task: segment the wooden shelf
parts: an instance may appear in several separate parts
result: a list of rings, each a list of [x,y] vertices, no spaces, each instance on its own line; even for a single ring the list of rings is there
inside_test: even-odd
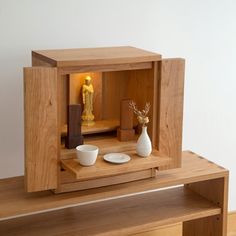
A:
[[[101,133],[105,132],[114,131],[119,127],[119,120],[98,120],[100,121],[95,121],[95,124],[91,126],[81,126],[81,131],[83,135],[93,134],[97,133]],[[65,125],[62,127],[61,136],[64,137],[67,135],[67,125]]]
[[[116,136],[112,135],[113,136],[108,135],[105,135],[96,137],[90,137],[85,139],[85,144],[89,144],[98,146],[99,148],[99,154],[102,155],[112,152],[125,152],[135,150],[136,146],[137,138],[136,136],[135,139],[131,141],[122,142],[118,140]],[[61,159],[75,159],[76,157],[76,149],[67,149],[63,146],[62,145],[61,154]]]
[[[191,220],[221,214],[221,208],[195,193],[182,187],[178,187],[172,189],[159,191],[123,198],[80,206],[69,209],[65,209],[54,212],[45,213],[33,216],[27,216],[22,218],[0,223],[0,226],[2,235],[12,235],[17,236],[24,235],[23,231],[31,235],[58,235],[66,234],[71,235],[124,235],[137,233],[143,230],[187,220]],[[24,229],[27,225],[27,229],[21,231],[20,229]]]
[[[22,216],[23,215],[32,215],[41,212],[58,210],[58,209],[74,207],[79,205],[91,203],[91,201],[97,201],[135,193],[147,191],[175,185],[186,184],[201,181],[208,181],[212,179],[228,178],[228,171],[225,169],[191,152],[183,152],[183,162],[181,168],[166,170],[158,172],[157,177],[144,180],[136,181],[104,187],[76,192],[65,193],[56,195],[50,191],[46,191],[33,193],[26,193],[24,189],[24,177],[18,177],[0,180],[0,193],[1,191],[0,200],[0,220],[8,219]],[[211,192],[213,187],[211,186]]]
[[[68,171],[73,174],[76,179],[81,180],[94,179],[104,177],[112,176],[120,174],[124,174],[132,172],[144,170],[153,168],[157,168],[163,166],[171,164],[171,158],[167,157],[161,157],[157,151],[153,151],[151,155],[146,158],[142,158],[137,155],[134,151],[130,151],[125,153],[130,155],[131,159],[128,163],[122,164],[112,164],[107,162],[103,160],[103,155],[98,156],[96,163],[92,166],[88,167],[84,167],[80,165],[77,159],[73,159],[61,160],[62,167]]]

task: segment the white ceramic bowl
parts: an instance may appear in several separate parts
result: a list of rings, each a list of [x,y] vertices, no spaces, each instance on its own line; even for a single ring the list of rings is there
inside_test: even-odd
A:
[[[80,145],[76,147],[77,158],[78,158],[80,164],[84,166],[90,166],[95,164],[97,158],[98,152],[98,147],[93,145]]]

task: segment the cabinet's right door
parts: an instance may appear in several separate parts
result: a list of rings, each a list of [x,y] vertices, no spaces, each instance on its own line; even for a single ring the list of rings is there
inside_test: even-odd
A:
[[[185,60],[180,58],[174,58],[172,59],[164,59],[159,62],[160,72],[160,77],[158,85],[159,87],[159,92],[158,105],[159,109],[158,118],[157,146],[158,150],[164,155],[171,157],[173,160],[172,165],[165,167],[168,168],[175,168],[181,166],[182,146],[182,134],[183,112],[184,83]]]

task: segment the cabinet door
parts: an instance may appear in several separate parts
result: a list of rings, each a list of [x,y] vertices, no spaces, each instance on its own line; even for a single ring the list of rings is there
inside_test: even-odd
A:
[[[33,67],[29,68],[24,68],[24,103],[25,135],[25,183],[27,192],[32,192],[57,188],[58,159],[59,149],[58,124],[57,109],[58,111],[57,100],[57,68],[41,67]]]
[[[183,110],[184,83],[185,59],[175,58],[172,59],[164,59],[159,62],[160,73],[159,86],[159,100],[158,108],[159,106],[158,121],[157,144],[158,150],[164,155],[171,157],[173,160],[172,166],[168,166],[165,168],[174,168],[181,167],[182,145],[182,132]]]

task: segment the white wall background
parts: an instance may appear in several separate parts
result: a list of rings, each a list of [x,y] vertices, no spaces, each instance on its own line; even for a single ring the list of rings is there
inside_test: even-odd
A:
[[[186,73],[184,119],[184,137],[183,148],[192,150],[224,166],[230,170],[230,210],[236,210],[236,154],[235,150],[236,116],[236,72],[235,68],[236,42],[236,0],[204,0],[200,1],[190,0],[88,0],[0,0],[0,178],[23,175],[23,96],[22,67],[31,65],[31,50],[36,49],[68,48],[125,45],[130,45],[158,52],[167,57],[181,57],[186,58]]]

